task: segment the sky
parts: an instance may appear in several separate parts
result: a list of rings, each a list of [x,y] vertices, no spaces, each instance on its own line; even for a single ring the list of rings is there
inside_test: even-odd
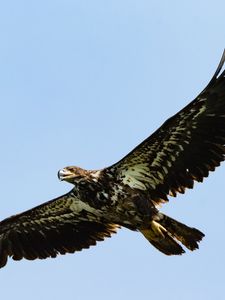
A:
[[[96,1],[56,0],[22,1],[10,0],[0,2],[0,166],[1,195],[0,200],[0,219],[26,210],[60,195],[72,189],[69,184],[57,181],[57,170],[68,165],[77,165],[87,169],[99,169],[110,165],[119,160],[162,124],[167,119],[191,101],[206,85],[215,71],[225,45],[225,1],[206,1],[172,1],[130,0]],[[201,300],[222,299],[225,293],[224,278],[225,258],[224,254],[225,242],[225,163],[206,179],[203,184],[196,184],[194,190],[190,190],[185,194],[173,199],[161,209],[164,213],[204,232],[206,236],[200,245],[200,250],[175,257],[168,257],[156,250],[138,233],[122,229],[117,234],[94,247],[75,254],[70,254],[53,259],[15,262],[10,259],[6,267],[0,270],[1,299],[55,299],[93,300],[114,299],[158,299],[177,300],[196,299]]]

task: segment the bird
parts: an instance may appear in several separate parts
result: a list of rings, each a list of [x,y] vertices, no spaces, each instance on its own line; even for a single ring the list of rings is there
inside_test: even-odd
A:
[[[161,205],[169,201],[169,197],[175,197],[179,194],[183,194],[186,189],[192,189],[195,182],[200,182],[219,166],[225,157],[225,72],[223,68],[225,60],[225,50],[214,75],[206,87],[194,100],[173,116],[164,122],[162,126],[118,162],[108,167],[97,170],[86,170],[76,166],[68,166],[58,171],[58,178],[73,185],[72,190],[61,196],[26,211],[7,218],[0,222],[0,268],[4,267],[10,257],[14,260],[18,261],[24,258],[28,260],[54,258],[59,254],[73,253],[92,246],[115,233],[122,227],[141,233],[156,249],[167,255],[180,255],[185,252],[184,247],[192,251],[197,249],[204,235],[200,230],[186,225],[160,212]]]

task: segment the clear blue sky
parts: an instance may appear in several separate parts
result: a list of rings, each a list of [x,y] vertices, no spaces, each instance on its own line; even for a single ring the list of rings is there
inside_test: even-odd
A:
[[[1,183],[0,219],[27,209],[64,193],[72,187],[68,184],[59,182],[56,175],[59,168],[72,164],[91,169],[101,168],[116,162],[160,125],[163,121],[183,107],[201,91],[213,75],[225,45],[225,1],[165,1],[103,0],[25,1],[8,0],[0,3],[0,131],[1,145],[0,149]],[[199,250],[179,257],[167,257],[156,250],[139,234],[123,229],[116,235],[92,248],[79,253],[41,261],[27,261],[15,262],[11,260],[5,268],[0,270],[1,299],[54,299],[97,300],[109,299],[152,299],[183,300],[190,299],[207,300],[224,298],[225,236],[225,164],[201,184],[196,185],[195,189],[176,199],[171,199],[170,203],[163,207],[163,211],[177,219],[202,230],[206,235]]]

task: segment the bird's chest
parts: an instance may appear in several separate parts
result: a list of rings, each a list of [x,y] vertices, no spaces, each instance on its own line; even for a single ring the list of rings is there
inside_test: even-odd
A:
[[[98,211],[98,215],[100,213],[105,221],[115,223],[131,228],[138,226],[147,220],[149,222],[152,216],[154,209],[151,203],[148,199],[144,192],[132,189],[129,186],[117,184],[110,186],[95,184],[86,184],[80,185],[77,190],[79,194],[79,198],[84,202]]]
[[[124,198],[123,191],[119,191],[118,193],[111,188],[110,184],[104,183],[100,182],[102,181],[97,182],[91,181],[93,182],[80,182],[76,187],[76,189],[78,196],[81,200],[82,201],[86,203],[95,209],[105,211],[109,211],[113,206],[117,205],[118,199],[120,199]]]
[[[130,228],[139,226],[145,222],[149,222],[151,220],[152,216],[155,212],[155,208],[149,200],[147,196],[144,192],[132,189],[130,187],[122,185],[114,185],[113,189],[109,192],[110,198],[110,204],[108,212],[114,218],[114,222],[116,222],[122,225]]]

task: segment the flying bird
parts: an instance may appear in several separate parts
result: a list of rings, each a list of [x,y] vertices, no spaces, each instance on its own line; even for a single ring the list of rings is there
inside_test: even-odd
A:
[[[30,260],[55,257],[59,254],[73,253],[96,244],[117,231],[121,226],[141,233],[151,244],[166,255],[179,255],[184,253],[183,245],[190,250],[195,250],[204,235],[200,230],[190,227],[167,216],[159,211],[160,205],[168,201],[168,196],[175,196],[179,193],[184,193],[187,188],[193,188],[194,182],[200,182],[224,160],[225,154],[225,70],[221,71],[225,61],[225,50],[214,76],[204,90],[188,105],[168,120],[156,131],[117,163],[100,170],[86,170],[73,166],[65,167],[58,172],[59,180],[71,183],[74,187],[66,194],[22,213],[10,217],[0,222],[0,267],[6,266],[8,257],[18,260],[24,258]]]

